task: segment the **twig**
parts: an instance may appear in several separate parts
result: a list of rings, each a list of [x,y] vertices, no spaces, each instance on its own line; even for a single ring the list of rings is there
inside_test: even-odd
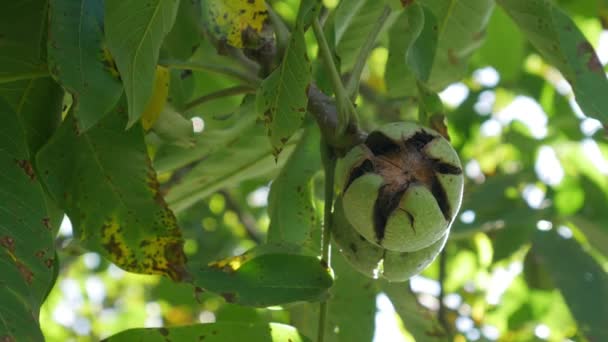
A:
[[[446,308],[444,304],[445,290],[445,281],[447,274],[447,243],[439,256],[439,280],[440,288],[439,299],[438,320],[444,329],[447,335],[450,336],[451,329],[447,320],[447,315]]]
[[[324,226],[322,238],[322,260],[327,266],[329,269],[331,266],[331,257],[330,242],[333,217],[332,213],[334,192],[335,156],[331,147],[324,142],[321,145],[325,177],[325,193],[324,222]],[[326,323],[327,325],[328,302],[329,301],[325,300],[320,303],[320,310],[318,326],[318,335],[317,342],[324,342]]]
[[[356,96],[358,89],[362,72],[369,56],[376,43],[378,35],[379,35],[383,28],[391,11],[390,6],[385,6],[381,14],[368,35],[358,55],[349,80],[345,88],[349,98],[353,99]]]
[[[184,105],[183,111],[189,110],[206,102],[220,98],[225,97],[243,94],[251,94],[255,93],[255,89],[250,86],[238,85],[240,86],[236,86],[227,88],[214,92],[204,95]]]
[[[314,18],[312,24],[314,33],[319,46],[319,52],[330,75],[330,79],[332,83],[333,89],[336,95],[336,100],[338,112],[338,117],[337,134],[340,135],[345,131],[347,126],[352,122],[356,125],[357,121],[356,111],[345,89],[338,71],[335,65],[329,45],[325,37],[322,26],[317,18]]]
[[[158,63],[172,69],[185,70],[206,71],[225,75],[245,82],[255,88],[259,86],[261,79],[254,75],[253,75],[246,71],[220,65],[216,64],[197,62],[186,62],[174,60],[163,60]]]
[[[226,190],[220,190],[219,193],[223,195],[225,199],[227,209],[234,211],[237,215],[240,221],[243,225],[249,237],[258,244],[262,244],[264,242],[256,223],[255,220],[251,214],[245,211],[229,192]]]

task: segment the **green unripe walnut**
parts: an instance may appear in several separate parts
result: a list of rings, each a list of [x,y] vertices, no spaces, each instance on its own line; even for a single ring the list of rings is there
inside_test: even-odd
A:
[[[448,141],[435,131],[412,122],[399,122],[385,125],[370,134],[364,143],[355,147],[339,160],[336,171],[336,181],[341,193],[345,217],[358,233],[371,243],[387,251],[400,252],[413,252],[422,250],[434,245],[446,235],[453,220],[460,207],[463,189],[463,178],[461,164],[457,154]]]
[[[335,243],[345,257],[348,263],[355,269],[367,276],[374,278],[381,277],[394,282],[406,281],[411,277],[419,273],[427,267],[437,256],[443,248],[448,238],[448,231],[438,240],[429,246],[420,250],[413,252],[396,252],[387,250],[371,243],[355,230],[346,218],[341,197],[336,199],[332,235]]]

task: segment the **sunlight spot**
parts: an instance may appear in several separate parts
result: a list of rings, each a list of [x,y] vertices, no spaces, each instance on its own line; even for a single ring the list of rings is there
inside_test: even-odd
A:
[[[461,316],[456,319],[455,323],[456,327],[459,331],[464,332],[468,331],[474,327],[474,323],[472,319],[468,317]]]
[[[377,309],[375,317],[375,324],[376,326],[373,340],[374,342],[387,341],[391,341],[400,342],[405,340],[400,328],[400,324],[397,319],[394,307],[389,298],[383,293],[381,293],[376,296],[376,305]]]
[[[146,317],[144,325],[146,328],[162,327],[161,307],[159,303],[155,302],[149,302],[145,304]]]
[[[263,186],[258,188],[252,192],[247,196],[247,203],[252,207],[257,208],[264,207],[268,205],[268,197],[270,189],[271,188],[267,186]]]
[[[418,293],[426,293],[434,296],[438,296],[440,292],[440,284],[436,281],[419,275],[415,275],[410,280],[410,285],[413,292]]]
[[[72,327],[72,328],[78,335],[85,336],[90,334],[91,328],[91,324],[89,320],[87,318],[83,317],[77,317]]]
[[[477,101],[474,106],[475,111],[479,114],[484,116],[489,114],[492,112],[494,105],[496,101],[496,95],[494,91],[487,90],[480,93]]]
[[[592,139],[585,139],[582,143],[583,150],[585,155],[602,174],[608,175],[608,161],[604,157],[597,143]]]
[[[460,83],[454,83],[450,85],[441,92],[440,91],[439,96],[444,103],[446,105],[453,108],[457,107],[469,96],[469,91],[468,87],[464,84],[459,82]]]
[[[543,231],[547,231],[551,230],[553,226],[552,222],[545,220],[539,220],[536,226],[538,230]]]
[[[531,208],[538,209],[542,206],[545,198],[545,194],[542,189],[535,185],[526,185],[522,193],[523,197]]]
[[[500,336],[500,331],[495,326],[489,325],[483,325],[481,329],[482,334],[488,339],[491,340],[497,340]]]
[[[54,321],[64,326],[68,327],[73,325],[76,319],[74,310],[68,303],[64,301],[60,301],[55,307],[53,313],[53,317]]]
[[[553,148],[548,146],[542,146],[539,150],[535,165],[535,170],[538,178],[544,183],[551,186],[555,186],[561,183],[565,175],[564,170]]]
[[[450,309],[455,310],[462,304],[462,298],[459,294],[455,293],[450,293],[445,296],[443,301],[446,307]]]
[[[473,72],[473,79],[479,84],[486,87],[494,87],[498,84],[500,80],[500,76],[496,69],[492,67],[483,67],[485,68],[478,69]]]
[[[587,136],[591,136],[595,134],[598,131],[603,128],[603,127],[602,123],[598,120],[591,118],[586,118],[581,121],[580,126],[581,131]]]
[[[607,30],[603,30],[600,34],[599,41],[596,51],[599,59],[603,66],[604,65],[608,63],[608,32]]]
[[[534,332],[535,336],[541,339],[548,339],[550,336],[550,328],[544,324],[540,324],[535,327]]]
[[[557,231],[560,236],[565,239],[569,239],[572,238],[573,234],[571,230],[567,227],[565,226],[561,226],[559,227],[558,227]]]
[[[204,121],[201,117],[195,116],[191,118],[191,120],[193,128],[193,132],[198,134],[199,133],[203,132],[203,131],[205,127],[205,123]]]
[[[85,284],[85,288],[87,295],[91,302],[99,305],[103,304],[103,302],[106,296],[105,286],[101,278],[97,276],[91,276],[86,279]]]
[[[496,267],[493,271],[487,285],[486,300],[490,305],[499,305],[501,298],[512,282],[523,270],[523,266],[522,262],[513,262],[507,267]]]
[[[204,310],[206,311],[201,311],[198,318],[200,323],[212,323],[216,322],[216,317],[214,313],[210,311],[208,311]]]
[[[547,116],[540,105],[532,98],[525,96],[517,96],[512,102],[499,112],[496,115],[498,119],[503,125],[508,125],[512,120],[517,120],[524,124],[529,130],[533,137],[539,139],[544,138],[547,134],[548,130],[547,126],[548,122]]]
[[[497,120],[493,118],[488,120],[487,120],[481,125],[480,129],[482,136],[488,137],[492,137],[499,136],[502,132],[502,127],[501,123]]]
[[[83,305],[83,301],[81,289],[79,283],[75,280],[71,278],[66,278],[61,281],[59,285],[64,298],[69,304],[73,309],[77,309]]]
[[[101,259],[99,253],[90,252],[89,253],[85,253],[83,256],[83,261],[86,267],[90,270],[96,269],[100,265]]]
[[[471,210],[465,210],[460,216],[461,223],[462,222],[466,224],[470,224],[474,222],[476,217],[475,212]]]
[[[64,215],[61,223],[60,226],[58,234],[59,236],[68,237],[72,237],[73,235],[73,230],[71,222],[68,217],[67,215]]]
[[[479,329],[475,328],[473,328],[467,332],[466,335],[467,339],[471,341],[475,341],[479,339],[481,336]]]
[[[123,278],[126,272],[114,264],[112,262],[108,268],[108,272],[109,276],[117,280]]]

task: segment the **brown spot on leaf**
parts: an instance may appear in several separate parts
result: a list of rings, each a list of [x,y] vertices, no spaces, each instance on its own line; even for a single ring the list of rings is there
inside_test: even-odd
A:
[[[54,263],[54,259],[53,258],[49,258],[45,260],[45,264],[49,269],[53,267]]]
[[[24,279],[30,286],[32,282],[34,275],[32,271],[24,264],[21,262],[17,260],[15,263],[19,271]]]
[[[32,181],[34,181],[36,177],[35,174],[32,164],[27,160],[16,160],[17,165],[21,168],[30,179]]]
[[[5,336],[0,336],[0,342],[16,342],[16,340],[13,336],[7,335],[3,335]]]
[[[400,0],[402,7],[404,7],[404,8],[414,3],[414,0]]]
[[[0,245],[5,248],[8,249],[9,252],[14,253],[15,249],[14,244],[14,240],[12,237],[6,236],[2,236],[4,237],[0,237]]]
[[[162,327],[159,329],[159,333],[164,336],[168,336],[169,334],[169,330],[166,328]]]
[[[585,41],[577,45],[577,57],[583,57],[588,54],[588,60],[586,64],[588,70],[592,72],[604,74],[602,65],[597,56],[592,46],[589,42]]]
[[[224,292],[220,295],[227,301],[225,302],[231,303],[235,303],[237,296],[235,293],[229,292]]]
[[[45,227],[46,228],[50,230],[52,229],[50,222],[50,218],[48,217],[44,217],[43,219],[42,217],[42,222]]]
[[[460,62],[458,56],[457,56],[452,48],[449,48],[447,51],[448,56],[448,60],[450,64],[454,65],[458,65]]]

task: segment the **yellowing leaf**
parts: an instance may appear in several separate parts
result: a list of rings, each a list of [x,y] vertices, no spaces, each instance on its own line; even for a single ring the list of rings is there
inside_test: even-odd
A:
[[[204,23],[208,31],[218,40],[225,41],[230,45],[239,48],[255,46],[259,41],[265,21],[267,20],[268,14],[264,0],[210,0],[202,2],[203,10],[203,17]]]
[[[146,131],[153,127],[165,105],[168,97],[170,76],[168,69],[162,66],[157,66],[156,68],[154,86],[152,96],[146,106],[141,118],[142,126]]]

